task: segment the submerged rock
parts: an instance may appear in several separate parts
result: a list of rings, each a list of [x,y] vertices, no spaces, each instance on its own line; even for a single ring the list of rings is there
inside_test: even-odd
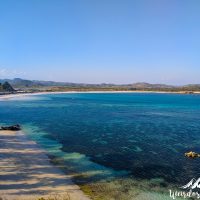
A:
[[[196,158],[200,157],[200,154],[190,151],[191,152],[185,153],[185,155],[186,157],[191,158]]]
[[[1,130],[8,130],[17,131],[21,130],[21,128],[19,124],[15,124],[17,125],[7,126],[3,126],[2,125]]]

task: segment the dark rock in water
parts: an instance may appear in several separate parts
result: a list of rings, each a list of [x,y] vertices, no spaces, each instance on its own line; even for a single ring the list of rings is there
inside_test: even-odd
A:
[[[17,131],[21,130],[21,128],[19,124],[15,124],[17,125],[9,126],[2,126],[1,129],[4,130],[8,130]]]

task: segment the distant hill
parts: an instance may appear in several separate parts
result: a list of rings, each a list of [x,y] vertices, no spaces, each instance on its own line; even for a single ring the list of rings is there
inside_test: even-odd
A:
[[[13,85],[13,87],[21,88],[22,87],[34,87],[51,86],[75,86],[86,85],[84,84],[71,83],[65,82],[61,82],[47,81],[31,80],[27,80],[19,78],[14,78],[16,79],[0,79],[0,83],[2,83],[6,81]]]
[[[189,84],[182,87],[184,88],[197,89],[197,88],[200,89],[200,84]]]
[[[44,81],[36,80],[27,80],[19,78],[14,78],[16,79],[0,79],[0,83],[2,83],[2,84],[6,82],[10,84],[14,88],[20,90],[26,90],[24,91],[31,90],[48,90],[52,91],[67,90],[98,90],[96,89],[103,90],[137,90],[156,91],[200,91],[200,84],[192,84],[181,86],[177,86],[162,84],[152,84],[144,82],[141,82],[129,84],[109,84],[105,83],[99,84],[76,83],[66,82]],[[7,89],[8,88],[12,89],[7,85]]]
[[[35,87],[46,86],[78,86],[83,87],[87,86],[100,87],[98,86],[106,87],[119,86],[123,86],[139,88],[170,88],[175,86],[171,86],[163,84],[152,84],[143,82],[139,83],[129,84],[108,84],[104,83],[100,84],[94,84],[80,83],[62,82],[47,81],[31,80],[27,80],[19,78],[14,78],[16,79],[0,79],[0,83],[2,83],[6,81],[13,85],[13,87],[30,87],[37,86]]]
[[[132,87],[139,88],[174,88],[175,86],[168,85],[164,84],[152,84],[144,82],[141,82],[137,83],[131,84]]]

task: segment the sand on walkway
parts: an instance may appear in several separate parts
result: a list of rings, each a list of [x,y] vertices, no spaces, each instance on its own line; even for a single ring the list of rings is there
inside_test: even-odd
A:
[[[16,200],[17,199],[30,200],[34,200],[42,197],[46,198],[48,197],[52,197],[56,199],[71,200],[89,200],[88,196],[85,196],[78,186],[71,181],[70,177],[65,174],[59,169],[55,166],[51,164],[44,150],[41,149],[35,142],[30,140],[20,131],[17,132],[13,131],[4,131],[0,130],[0,199]]]

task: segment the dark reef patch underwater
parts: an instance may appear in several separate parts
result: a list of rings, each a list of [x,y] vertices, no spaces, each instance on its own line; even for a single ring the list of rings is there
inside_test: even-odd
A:
[[[49,94],[12,99],[4,101],[0,101],[0,121],[4,124],[13,124],[17,123],[22,124],[29,135],[49,151],[50,155],[60,158],[65,162],[68,171],[70,170],[74,173],[81,173],[81,179],[78,179],[80,184],[83,180],[89,184],[110,180],[119,182],[125,180],[134,180],[122,184],[144,187],[146,191],[151,190],[157,192],[172,185],[182,186],[192,179],[200,177],[200,159],[196,159],[192,160],[184,157],[184,153],[192,150],[196,152],[200,152],[200,95],[192,95],[141,93],[73,93],[71,94]],[[137,180],[137,184],[133,182]]]

